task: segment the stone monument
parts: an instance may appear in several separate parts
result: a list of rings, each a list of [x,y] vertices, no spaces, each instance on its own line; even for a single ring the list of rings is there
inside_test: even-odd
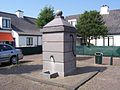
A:
[[[49,75],[51,79],[52,75],[54,76],[52,77],[56,76],[56,74],[63,77],[70,74],[71,73],[76,69],[76,56],[75,51],[76,41],[75,43],[76,39],[76,29],[66,21],[62,15],[62,11],[57,11],[55,18],[50,22],[43,27],[43,71],[44,75]]]

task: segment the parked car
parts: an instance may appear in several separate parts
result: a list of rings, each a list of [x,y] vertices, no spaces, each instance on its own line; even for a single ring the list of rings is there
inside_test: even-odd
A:
[[[16,49],[12,46],[7,44],[0,44],[0,63],[5,62],[10,62],[11,64],[15,64],[19,61],[17,60],[23,59],[23,55],[21,49]]]

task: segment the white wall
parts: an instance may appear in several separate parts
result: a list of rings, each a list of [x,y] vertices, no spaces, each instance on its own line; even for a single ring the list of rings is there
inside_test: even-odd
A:
[[[2,17],[0,17],[0,28],[2,28]]]
[[[120,46],[120,35],[114,35],[114,46]]]
[[[104,46],[108,46],[108,37],[105,37],[105,41],[104,39],[105,43],[105,45],[104,45],[103,41],[103,37],[100,37],[100,38],[95,41],[96,40],[95,39],[91,40],[90,43],[95,45],[95,43],[96,41],[96,46]]]
[[[77,25],[77,20],[76,19],[75,19],[68,20],[69,23],[75,27],[76,23]]]
[[[38,40],[38,45],[42,45],[42,36],[40,37],[39,35]]]
[[[108,46],[108,38],[109,36],[109,46],[120,46],[120,35],[109,35],[108,37],[105,37],[105,46]],[[101,39],[97,39],[97,46],[103,46],[103,38],[99,38]],[[91,43],[95,45],[95,40],[93,40],[95,39],[91,40]]]
[[[95,45],[95,39],[91,39],[93,40],[90,40],[90,43],[94,45]]]
[[[12,30],[12,35],[14,39],[15,37],[15,46],[18,47],[28,47],[26,44],[26,38],[28,37],[32,37],[33,39],[33,43],[32,48],[33,46],[42,45],[42,36],[19,36],[19,35],[16,31]]]
[[[103,38],[102,37],[98,39],[97,40],[97,45],[95,46],[103,46]]]
[[[19,47],[30,47],[28,46],[26,44],[26,38],[28,37],[32,37],[33,39],[33,45],[31,47],[38,46],[36,45],[41,45],[41,40],[42,42],[41,37],[42,36],[19,36]],[[37,41],[38,39],[38,43]],[[37,37],[38,37],[38,38],[37,39]]]
[[[109,7],[107,5],[103,5],[100,9],[100,13],[101,15],[108,14],[109,14]]]
[[[108,38],[105,37],[105,46],[108,46]]]
[[[12,30],[12,35],[14,39],[15,37],[15,46],[18,47],[28,47],[26,44],[26,38],[28,37],[32,37],[33,39],[33,43],[32,48],[33,46],[42,45],[42,36],[19,36],[19,35],[16,31]]]
[[[19,47],[26,47],[26,36],[20,36],[19,39]]]
[[[15,46],[18,47],[19,47],[19,36],[17,32],[13,30],[12,31],[12,35],[14,39],[15,37]]]
[[[110,38],[109,39],[109,46],[114,46],[114,38],[112,37]]]

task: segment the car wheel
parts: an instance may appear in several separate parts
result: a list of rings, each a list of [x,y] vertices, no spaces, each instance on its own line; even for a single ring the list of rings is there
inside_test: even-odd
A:
[[[18,60],[16,56],[13,56],[10,61],[12,65],[13,64],[17,64]]]

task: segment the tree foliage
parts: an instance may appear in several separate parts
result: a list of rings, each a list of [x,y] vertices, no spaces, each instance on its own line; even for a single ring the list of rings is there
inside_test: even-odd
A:
[[[54,19],[54,11],[53,7],[49,6],[50,7],[46,6],[42,9],[41,10],[41,11],[38,16],[36,20],[36,23],[37,27],[41,28],[49,22]]]
[[[88,11],[90,12],[87,11],[83,12],[85,13],[80,15],[78,20],[77,23],[76,27],[77,29],[77,34],[81,36],[84,40],[84,41],[86,45],[87,41],[88,39],[90,43],[90,41],[91,37],[95,39],[96,39],[101,36],[103,37],[107,35],[107,26],[106,28],[105,23],[102,16],[98,13],[100,12],[98,12],[94,10],[95,11]]]

